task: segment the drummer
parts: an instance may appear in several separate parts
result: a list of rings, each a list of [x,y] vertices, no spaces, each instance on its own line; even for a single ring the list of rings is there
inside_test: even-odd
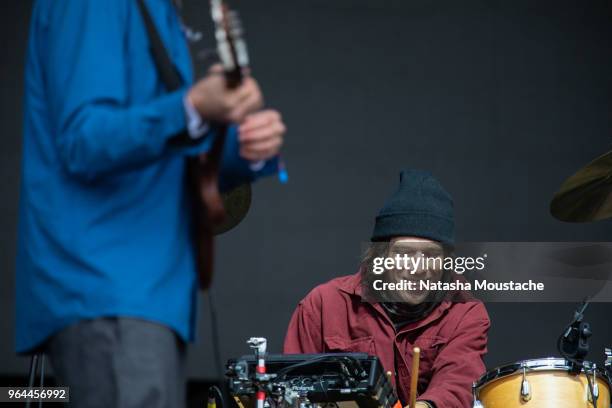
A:
[[[377,356],[386,370],[392,372],[392,381],[404,407],[408,403],[413,346],[421,349],[417,402],[415,407],[468,408],[472,406],[471,384],[486,371],[482,358],[487,350],[487,335],[491,323],[484,305],[465,293],[405,292],[403,302],[386,302],[370,303],[363,300],[362,281],[369,279],[365,272],[375,250],[367,249],[359,273],[336,278],[315,288],[300,302],[291,319],[284,344],[284,353],[365,352]],[[411,170],[401,172],[399,188],[388,200],[377,216],[371,240],[391,254],[397,246],[404,248],[414,246],[429,253],[447,253],[454,244],[454,215],[452,198],[435,178],[428,172]],[[414,279],[447,279],[444,272],[439,270],[419,270]]]

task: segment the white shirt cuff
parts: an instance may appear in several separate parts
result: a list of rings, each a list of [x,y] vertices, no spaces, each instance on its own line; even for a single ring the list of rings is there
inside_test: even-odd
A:
[[[187,123],[187,131],[190,137],[195,140],[201,138],[209,129],[208,123],[203,120],[201,116],[197,110],[193,105],[186,94],[183,101]]]

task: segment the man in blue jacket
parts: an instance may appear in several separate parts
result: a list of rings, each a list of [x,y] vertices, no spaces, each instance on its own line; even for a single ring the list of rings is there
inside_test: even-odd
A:
[[[262,96],[255,79],[248,79],[237,89],[227,91],[223,77],[214,72],[193,84],[190,56],[177,11],[171,0],[144,0],[169,55],[186,85],[177,91],[166,91],[154,64],[145,27],[136,0],[36,0],[32,14],[25,80],[24,131],[16,284],[16,350],[21,353],[44,351],[49,356],[60,385],[71,387],[71,403],[76,407],[174,407],[184,405],[184,375],[185,343],[194,337],[197,284],[190,233],[189,197],[185,187],[184,158],[207,152],[215,136],[206,124],[213,122],[236,123],[229,130],[221,164],[221,181],[226,185],[252,181],[276,171],[275,157],[280,148],[285,130],[280,114],[273,110],[261,110]],[[186,131],[192,141],[183,147],[167,143],[172,137]],[[255,172],[249,164],[254,161],[267,163]]]

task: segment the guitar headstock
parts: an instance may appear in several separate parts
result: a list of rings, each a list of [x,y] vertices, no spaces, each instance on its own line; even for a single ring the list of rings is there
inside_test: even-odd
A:
[[[217,44],[217,51],[226,75],[228,82],[228,86],[233,87],[238,86],[241,82],[245,72],[248,68],[249,62],[247,47],[243,35],[243,27],[237,12],[230,9],[223,0],[210,0],[212,17],[215,27],[215,36]]]

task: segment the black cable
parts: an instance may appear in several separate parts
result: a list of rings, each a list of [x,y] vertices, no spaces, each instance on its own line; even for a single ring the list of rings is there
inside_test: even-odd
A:
[[[36,373],[38,370],[38,361],[39,355],[37,354],[33,354],[31,359],[30,366],[29,374],[28,387],[30,389],[33,387],[36,375]],[[27,399],[25,404],[26,408],[30,408],[30,401],[31,400]]]
[[[40,358],[40,390],[42,394],[42,391],[44,386],[45,366],[45,355],[41,353]],[[39,399],[39,405],[38,403],[39,408],[42,408],[42,404],[43,404],[42,398]]]
[[[223,381],[224,375],[222,367],[221,351],[218,324],[217,314],[211,290],[209,289],[207,292],[209,311],[210,309],[211,323],[211,333],[215,366],[217,378],[219,381]]]
[[[347,362],[356,365],[362,370],[358,375],[364,375],[365,372],[361,366],[358,360],[348,356],[323,355],[323,356],[312,358],[286,367],[280,370],[276,374],[277,376],[273,379],[273,383],[280,381],[291,371],[298,368],[311,365],[316,363],[325,362],[336,362],[340,364],[344,370],[350,373],[347,366]],[[342,372],[343,379],[349,378],[346,374]]]
[[[222,393],[219,387],[215,385],[209,387],[208,393],[209,392],[208,398],[213,398],[215,399],[215,403],[217,408],[224,408],[225,404],[224,398]]]
[[[266,397],[265,401],[266,401],[268,405],[272,408],[277,408],[278,406],[277,402],[271,397]],[[265,407],[265,404],[264,405]]]
[[[327,387],[325,385],[323,381],[323,377],[321,375],[319,378],[319,383],[323,391],[325,401],[329,401],[331,399],[329,399]],[[337,405],[336,406],[337,408]]]
[[[272,381],[275,382],[279,381],[284,378],[284,376],[294,369],[325,361],[336,361],[338,357],[326,355],[323,356],[312,358],[286,367],[280,370],[276,374],[276,378]]]

